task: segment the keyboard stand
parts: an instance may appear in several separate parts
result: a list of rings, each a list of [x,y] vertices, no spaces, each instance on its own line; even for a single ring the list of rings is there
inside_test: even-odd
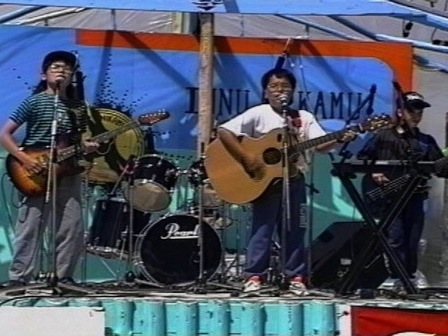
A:
[[[333,166],[332,174],[340,178],[341,182],[347,191],[350,197],[359,211],[362,217],[370,228],[372,233],[372,238],[348,271],[342,279],[338,294],[345,295],[349,293],[353,288],[354,284],[361,274],[365,266],[370,259],[377,248],[379,246],[387,257],[391,266],[394,270],[403,284],[405,289],[408,294],[417,294],[418,291],[409,278],[403,264],[395,252],[390,246],[384,233],[391,224],[398,216],[413,194],[425,177],[418,174],[412,174],[409,182],[403,190],[401,196],[389,208],[389,210],[377,223],[354,184],[352,180],[356,177],[356,172],[348,162],[335,163],[334,161]]]

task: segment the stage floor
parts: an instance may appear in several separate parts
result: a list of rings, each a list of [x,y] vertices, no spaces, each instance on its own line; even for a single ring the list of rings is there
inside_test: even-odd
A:
[[[36,284],[28,287],[4,290],[0,291],[0,316],[8,307],[25,308],[54,308],[48,311],[69,310],[75,307],[87,307],[104,312],[104,335],[122,336],[129,335],[160,336],[167,335],[240,335],[244,336],[285,335],[320,335],[324,336],[337,335],[369,335],[358,331],[363,329],[364,314],[379,314],[386,309],[390,313],[421,313],[433,315],[448,311],[448,290],[440,289],[428,289],[416,295],[410,295],[403,293],[372,291],[361,294],[374,296],[370,298],[362,298],[359,292],[342,296],[331,292],[314,289],[307,296],[297,296],[287,291],[280,290],[276,287],[266,287],[259,293],[246,294],[241,292],[241,283],[219,283],[209,281],[200,286],[195,284],[179,288],[160,288],[144,284],[120,282],[79,284],[74,286],[62,284],[52,287],[45,284]],[[446,325],[448,315],[444,314],[440,321],[441,325]],[[23,315],[25,324],[30,310],[24,310]]]

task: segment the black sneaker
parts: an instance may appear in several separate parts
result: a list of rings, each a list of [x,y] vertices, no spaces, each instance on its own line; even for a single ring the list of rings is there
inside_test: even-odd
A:
[[[62,277],[59,281],[60,283],[65,284],[72,285],[76,285],[76,283],[73,278],[69,277]]]
[[[22,287],[26,286],[26,283],[24,281],[18,280],[11,280],[3,284],[3,288],[10,289],[8,288],[13,288]]]

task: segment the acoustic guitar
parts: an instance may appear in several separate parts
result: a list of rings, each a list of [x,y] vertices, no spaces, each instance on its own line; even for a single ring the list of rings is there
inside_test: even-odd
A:
[[[44,194],[46,189],[48,177],[48,169],[43,170],[38,174],[33,174],[27,171],[19,160],[10,153],[6,159],[6,169],[12,183],[21,193],[27,196],[38,196]],[[140,115],[137,120],[125,124],[107,132],[92,137],[88,140],[97,142],[98,144],[106,143],[121,134],[140,125],[152,125],[169,117],[169,113],[163,110],[157,112]],[[56,158],[55,162],[57,163],[55,171],[57,177],[73,175],[84,171],[81,166],[73,164],[73,160],[68,160],[78,155],[83,155],[84,149],[80,146],[71,145],[67,147],[62,146],[56,150]],[[48,167],[50,156],[50,149],[39,147],[28,147],[26,148],[21,148],[21,150]]]
[[[252,153],[258,157],[263,163],[263,167],[254,175],[248,174],[240,162],[231,155],[218,137],[206,147],[204,165],[210,183],[220,198],[229,203],[238,204],[249,203],[261,196],[273,181],[283,176],[283,133],[283,129],[276,129],[257,139],[246,136],[242,138],[241,144],[245,151]],[[288,146],[290,173],[290,177],[296,176],[298,171],[293,164],[304,151],[333,140],[339,139],[348,130],[358,133],[371,132],[390,125],[391,121],[390,116],[383,115],[370,117],[363,123],[347,127],[341,130],[316,138],[301,142],[288,138]]]

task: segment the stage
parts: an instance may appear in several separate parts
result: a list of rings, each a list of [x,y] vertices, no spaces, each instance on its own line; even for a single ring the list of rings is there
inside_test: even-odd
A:
[[[241,284],[224,284],[211,281],[201,285],[195,284],[181,288],[159,288],[133,282],[79,284],[75,286],[62,284],[53,287],[40,284],[32,285],[25,292],[22,288],[3,290],[0,297],[0,321],[7,316],[10,326],[12,313],[22,326],[33,322],[33,314],[44,314],[49,321],[43,324],[41,316],[35,335],[41,335],[41,330],[46,336],[57,335],[73,335],[61,328],[63,321],[50,317],[66,314],[67,319],[79,318],[77,335],[89,336],[98,334],[81,330],[103,329],[102,335],[122,336],[127,335],[159,336],[166,335],[242,335],[247,336],[280,335],[345,335],[392,335],[400,331],[431,332],[431,335],[447,331],[448,303],[448,294],[443,293],[443,289],[429,289],[417,295],[413,294],[372,291],[357,291],[350,295],[342,296],[328,291],[310,290],[309,295],[300,296],[268,286],[260,293],[249,294],[240,292]],[[5,330],[6,325],[0,326],[1,335],[15,336],[32,334],[22,334],[17,330]],[[367,299],[361,296],[374,296]],[[79,313],[86,310],[85,316]]]

